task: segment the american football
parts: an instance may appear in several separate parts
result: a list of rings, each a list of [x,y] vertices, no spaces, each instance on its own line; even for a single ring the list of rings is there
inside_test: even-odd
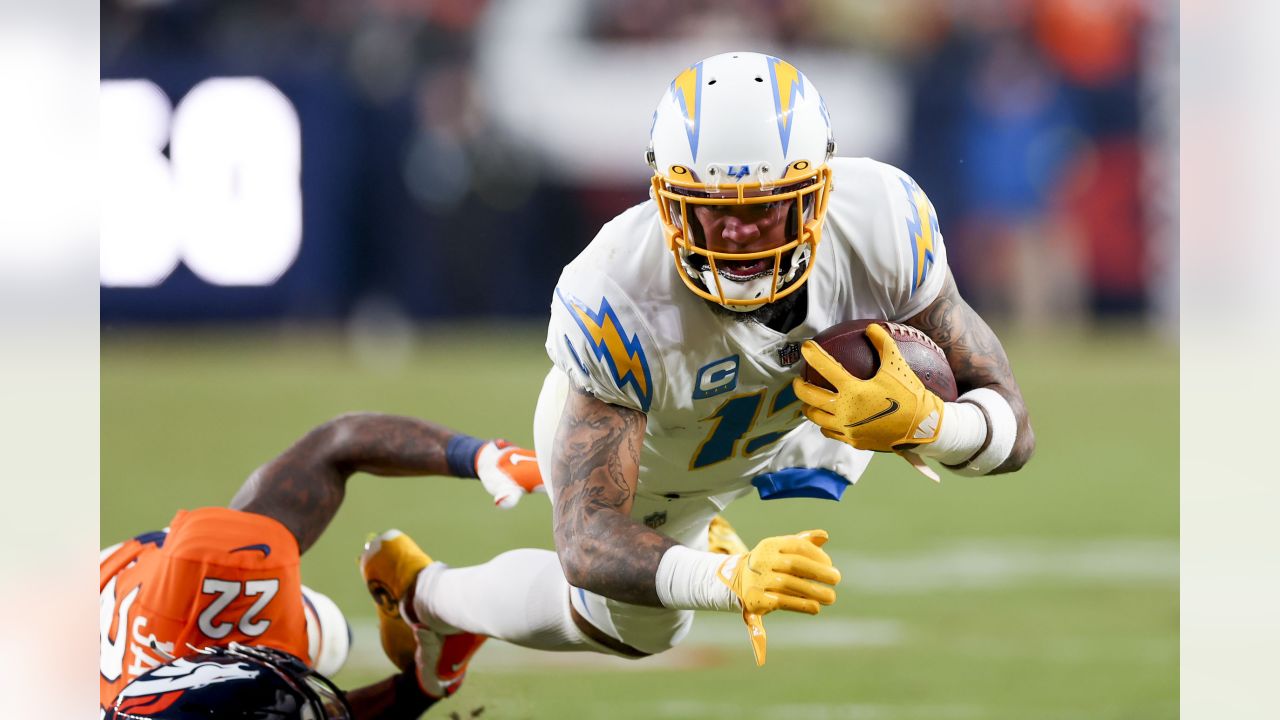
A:
[[[1010,720],[1181,720],[1188,656],[1235,681],[1269,666],[1247,653],[1179,652],[1191,639],[1180,591],[1184,511],[1229,505],[1179,499],[1180,462],[1193,450],[1211,481],[1181,486],[1215,493],[1243,464],[1222,442],[1181,442],[1179,407],[1200,408],[1200,426],[1256,427],[1252,377],[1182,384],[1189,362],[1216,380],[1258,342],[1191,359],[1179,346],[1189,298],[1179,290],[1188,266],[1270,271],[1270,263],[1219,248],[1188,264],[1180,230],[1181,44],[1210,18],[1170,2],[1073,0],[397,2],[98,2],[94,23],[60,23],[67,0],[0,8],[0,63],[26,72],[0,99],[44,99],[39,123],[17,114],[0,177],[37,178],[90,163],[112,182],[0,184],[0,286],[19,293],[1,362],[17,378],[60,370],[57,388],[20,384],[16,413],[53,421],[20,424],[9,496],[56,512],[18,515],[13,542],[20,573],[5,573],[4,607],[29,619],[5,634],[61,667],[91,663],[84,625],[99,621],[99,720],[474,718]],[[9,717],[73,717],[89,700],[65,676],[13,663],[30,703],[3,695]],[[1231,238],[1240,191],[1266,186],[1233,170],[1202,214],[1206,231]],[[42,568],[85,564],[93,538],[100,544],[98,611],[63,601],[86,588]],[[1227,315],[1276,306],[1265,281],[1229,285]],[[1257,601],[1228,648],[1254,648],[1267,603]],[[70,268],[100,272],[98,293],[59,293]],[[1203,720],[1221,718],[1220,694],[1194,688]],[[1228,549],[1229,568],[1264,565],[1267,556]],[[1220,638],[1223,622],[1202,611],[1197,639]],[[92,60],[100,86],[62,77]],[[1234,682],[1230,717],[1246,691],[1268,683]],[[1192,150],[1227,146],[1206,133]]]
[[[926,335],[916,328],[892,322],[865,319],[845,321],[830,327],[812,338],[853,375],[861,379],[869,379],[878,371],[880,363],[879,355],[866,336],[866,327],[877,322],[887,329],[904,358],[926,387],[947,402],[955,401],[958,395],[956,381],[943,351]],[[806,381],[825,388],[834,389],[816,370],[806,365],[803,376]]]

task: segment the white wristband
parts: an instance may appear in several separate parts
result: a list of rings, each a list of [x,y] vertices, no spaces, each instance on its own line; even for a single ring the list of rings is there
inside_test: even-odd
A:
[[[966,476],[977,476],[987,474],[998,467],[1010,456],[1017,437],[1017,420],[1013,410],[1002,394],[988,388],[978,388],[960,396],[959,402],[976,404],[985,414],[989,430],[985,447],[973,457],[968,459],[958,466],[953,464],[948,468],[958,474]]]
[[[664,607],[675,609],[740,611],[742,607],[737,597],[729,587],[717,578],[717,571],[721,564],[732,556],[697,550],[681,545],[674,545],[665,552],[660,562],[655,578],[656,591],[660,601]]]
[[[934,442],[917,446],[912,449],[919,455],[935,459],[944,464],[951,465],[959,464],[972,457],[981,449],[988,437],[988,425],[986,416],[976,404],[968,402],[946,402],[944,408],[942,420],[937,437]]]

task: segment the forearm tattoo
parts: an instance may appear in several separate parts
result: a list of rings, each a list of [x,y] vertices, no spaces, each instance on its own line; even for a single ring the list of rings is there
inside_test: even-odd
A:
[[[283,523],[298,540],[300,551],[304,552],[316,542],[336,513],[344,498],[347,478],[358,471],[387,476],[449,475],[445,449],[453,431],[436,424],[414,418],[372,413],[353,413],[337,417],[314,429],[279,456],[256,470],[238,491],[231,503],[232,508],[265,515]]]
[[[1005,352],[998,338],[988,325],[960,296],[953,277],[948,273],[944,286],[937,299],[923,311],[908,320],[908,324],[921,330],[931,337],[945,353],[962,393],[975,388],[986,387],[1000,393],[1010,403],[1018,423],[1018,436],[1009,458],[990,474],[1009,472],[1019,469],[1030,459],[1035,447],[1035,439],[1027,408]]]
[[[582,392],[573,392],[567,400],[556,436],[556,451],[551,480],[555,498],[554,513],[556,546],[568,581],[575,586],[623,602],[660,607],[654,581],[659,562],[667,549],[678,543],[629,518],[638,479],[640,457],[647,417],[638,411],[610,405]]]

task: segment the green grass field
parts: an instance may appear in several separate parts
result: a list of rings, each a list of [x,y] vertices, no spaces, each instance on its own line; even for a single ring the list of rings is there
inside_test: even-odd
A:
[[[476,659],[466,689],[427,716],[492,718],[662,718],[912,720],[1118,720],[1178,717],[1178,377],[1175,347],[1119,330],[1082,337],[1005,338],[1038,432],[1038,456],[1020,475],[973,479],[949,476],[937,487],[894,458],[878,458],[841,503],[811,501],[741,502],[726,513],[749,544],[766,535],[819,526],[831,531],[830,551],[844,574],[838,602],[817,618],[769,616],[770,663],[757,670],[737,618],[707,613],[679,649],[636,664],[584,654],[537,654],[490,643]],[[531,443],[531,413],[546,367],[541,327],[423,329],[400,366],[365,366],[340,336],[292,331],[222,331],[192,334],[103,332],[101,364],[102,543],[165,525],[176,509],[226,503],[249,472],[315,424],[344,411],[360,409],[419,415],[477,434]],[[509,547],[552,547],[546,497],[530,497],[512,512],[497,511],[477,483],[440,478],[382,480],[360,475],[350,484],[346,504],[325,536],[304,559],[304,579],[343,606],[357,633],[352,658],[338,680],[347,687],[387,675],[355,559],[367,533],[401,527],[438,558],[456,565],[479,563]]]

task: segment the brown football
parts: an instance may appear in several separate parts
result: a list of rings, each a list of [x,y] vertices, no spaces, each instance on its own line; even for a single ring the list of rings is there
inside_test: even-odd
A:
[[[947,402],[955,401],[958,395],[956,381],[943,351],[923,332],[913,327],[881,320],[852,320],[839,323],[821,332],[812,339],[821,346],[849,372],[860,379],[870,379],[879,370],[880,360],[878,354],[866,335],[866,327],[874,322],[882,325],[894,340],[905,360],[927,388]],[[804,381],[829,389],[834,389],[817,371],[806,364],[803,370]]]

